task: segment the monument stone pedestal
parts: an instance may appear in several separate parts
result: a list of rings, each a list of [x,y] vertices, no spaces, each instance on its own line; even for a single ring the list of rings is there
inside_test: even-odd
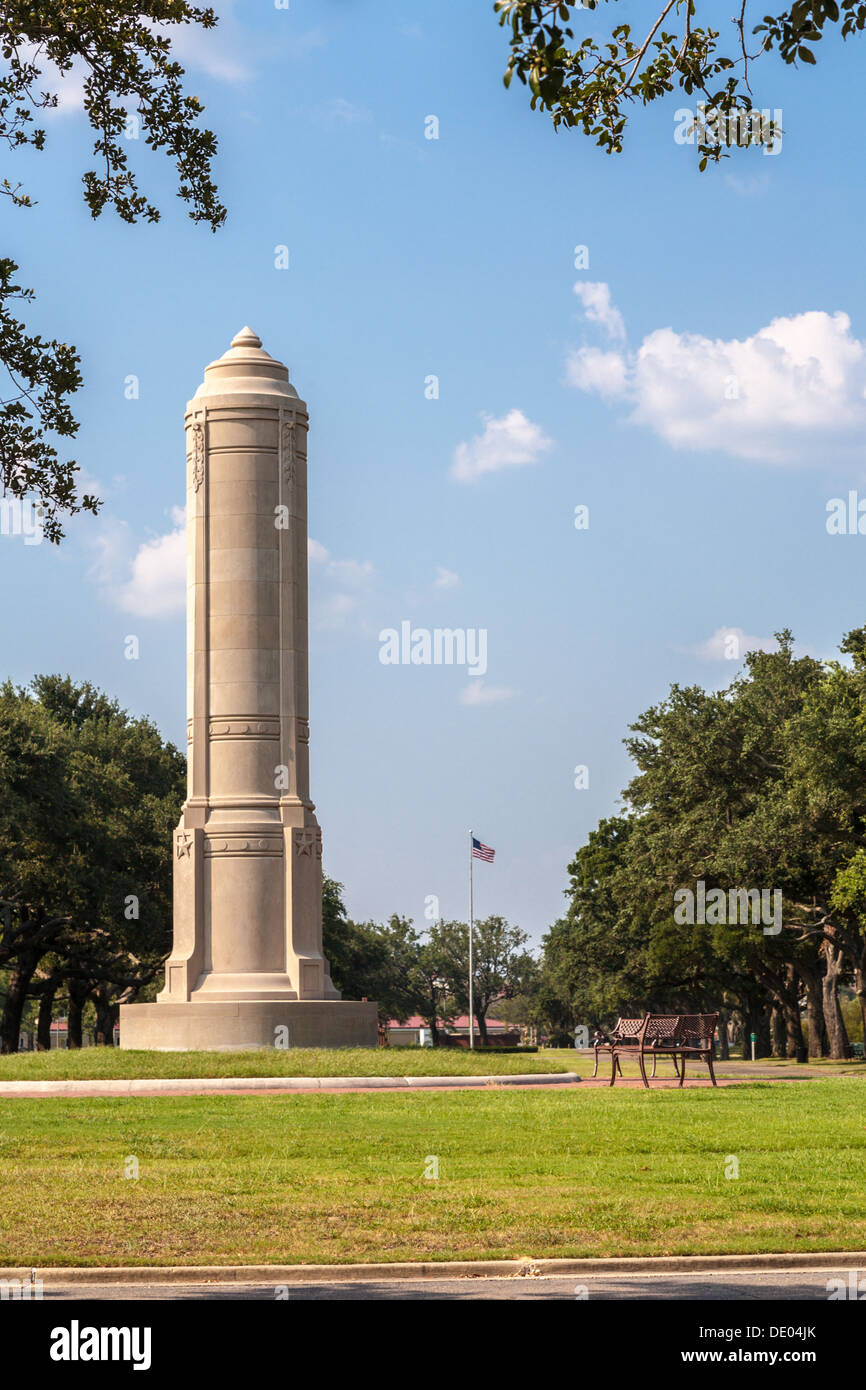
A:
[[[224,355],[206,368],[204,381],[187,408],[188,793],[174,838],[174,936],[164,987],[155,1004],[129,1004],[120,1008],[120,1046],[167,1051],[310,1046],[376,1046],[378,1038],[376,1004],[341,1000],[322,950],[322,839],[309,789],[306,407],[289,381],[288,369],[265,352],[257,335],[244,328]]]
[[[303,1001],[245,1001],[136,1004],[121,1006],[120,1031],[122,1048],[167,1051],[226,1051],[302,1047],[343,1047],[376,1046],[378,1042],[376,1004],[331,999]]]

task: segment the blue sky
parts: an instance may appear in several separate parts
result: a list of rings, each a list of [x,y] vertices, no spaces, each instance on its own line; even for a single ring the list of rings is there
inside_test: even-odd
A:
[[[217,235],[189,223],[166,164],[130,143],[144,183],[164,210],[160,225],[127,227],[107,213],[94,224],[80,199],[80,173],[90,165],[88,127],[73,98],[50,120],[47,152],[13,156],[39,206],[2,210],[4,247],[39,294],[28,324],[80,347],[85,377],[75,454],[105,501],[100,517],[76,519],[61,549],[0,536],[4,673],[21,683],[46,670],[91,679],[181,743],[186,725],[180,512],[184,499],[183,411],[206,366],[248,322],[288,368],[310,411],[312,791],[323,827],[326,871],[343,882],[351,915],[380,919],[395,910],[422,921],[429,894],[446,917],[466,917],[468,828],[497,849],[496,865],[476,867],[476,911],[501,913],[537,939],[562,909],[567,862],[600,817],[615,812],[630,769],[621,741],[631,720],[676,682],[723,686],[740,668],[724,644],[733,632],[743,652],[788,625],[809,653],[832,657],[842,633],[866,620],[861,536],[827,534],[827,501],[865,487],[866,327],[860,266],[864,204],[856,98],[866,42],[824,41],[820,65],[794,73],[770,56],[753,69],[755,105],[784,111],[781,152],[744,151],[699,175],[694,150],[673,140],[681,94],[634,116],[620,157],[530,111],[524,88],[502,88],[507,45],[489,4],[452,0],[292,0],[289,10],[250,0],[218,7],[224,21],[215,36],[184,36],[181,57],[221,144],[215,171],[230,220]],[[382,665],[379,633],[401,624],[487,630],[488,671],[480,678],[453,667]],[[589,529],[574,529],[575,506],[589,506]],[[139,660],[124,659],[127,635],[139,637]],[[289,246],[290,269],[274,268],[278,245]],[[589,788],[574,789],[575,766],[589,768]],[[589,266],[575,269],[575,246],[588,247]],[[425,398],[425,379],[437,375],[439,399]],[[439,118],[439,139],[424,138],[429,115]],[[128,376],[138,377],[138,400],[124,395]],[[606,15],[576,20],[601,31]]]

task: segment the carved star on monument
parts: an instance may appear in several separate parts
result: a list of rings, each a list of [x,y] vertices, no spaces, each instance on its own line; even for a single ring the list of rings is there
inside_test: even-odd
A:
[[[177,836],[176,845],[176,850],[178,859],[191,855],[194,837],[191,832],[184,831]]]

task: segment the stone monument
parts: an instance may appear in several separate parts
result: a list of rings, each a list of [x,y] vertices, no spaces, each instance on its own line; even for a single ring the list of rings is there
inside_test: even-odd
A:
[[[250,328],[243,328],[224,355],[210,364],[187,410],[187,624],[188,792],[174,840],[174,936],[164,986],[155,1003],[120,1007],[121,1047],[167,1050],[377,1045],[377,1010],[373,1003],[343,1001],[331,981],[322,946],[322,838],[309,790],[306,406],[290,383],[288,369],[269,355]]]

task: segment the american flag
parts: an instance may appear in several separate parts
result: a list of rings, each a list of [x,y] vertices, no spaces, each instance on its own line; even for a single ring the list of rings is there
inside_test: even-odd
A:
[[[495,851],[491,848],[485,845],[473,837],[472,840],[472,857],[483,861],[493,863],[495,856]]]

